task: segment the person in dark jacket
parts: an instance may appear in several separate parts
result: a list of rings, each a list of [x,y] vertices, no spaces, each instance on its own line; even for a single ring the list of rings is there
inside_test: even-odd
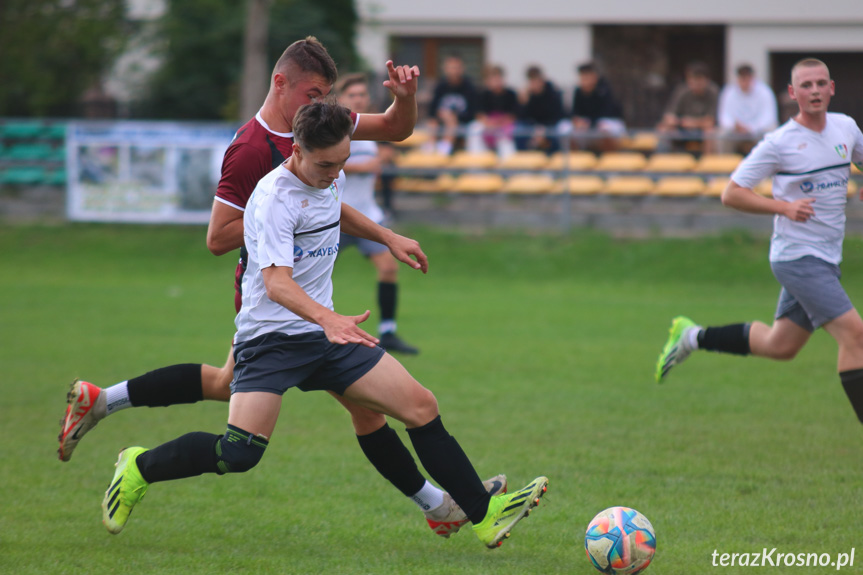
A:
[[[460,134],[468,124],[474,120],[476,116],[478,96],[475,87],[469,78],[465,75],[464,64],[460,56],[453,54],[445,58],[442,67],[443,76],[435,87],[430,107],[430,115],[429,126],[440,138],[436,145],[437,151],[448,155],[455,146]]]
[[[521,95],[520,99],[522,104],[517,125],[516,147],[520,150],[537,149],[552,153],[560,148],[559,139],[553,132],[560,121],[564,118],[564,114],[561,91],[551,82],[546,79],[540,67],[535,65],[529,67],[526,72],[527,81],[527,88]]]
[[[576,139],[578,147],[587,147],[602,151],[607,151],[616,148],[616,138],[622,136],[626,130],[621,105],[614,96],[606,79],[602,77],[597,66],[592,61],[577,66],[578,84],[574,92],[572,107],[572,124],[575,132],[593,131],[590,136]]]

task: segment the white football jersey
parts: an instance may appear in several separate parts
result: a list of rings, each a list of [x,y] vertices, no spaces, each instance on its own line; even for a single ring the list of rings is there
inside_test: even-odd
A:
[[[360,212],[375,223],[382,223],[384,216],[383,212],[375,201],[374,192],[377,175],[372,173],[350,173],[347,178],[343,201]],[[347,162],[348,165],[355,163],[364,163],[378,156],[378,147],[376,143],[371,141],[354,140],[350,141],[350,157]]]
[[[318,189],[306,185],[282,164],[259,181],[246,206],[244,217],[244,239],[248,254],[248,264],[242,283],[242,307],[235,320],[237,331],[235,342],[243,342],[267,333],[280,332],[289,335],[323,330],[320,326],[309,322],[268,298],[261,270],[273,265],[293,268],[293,280],[316,302],[332,310],[332,273],[339,246],[340,233],[341,197],[345,184],[343,171],[328,189]]]
[[[828,113],[824,130],[819,133],[806,128],[792,119],[765,137],[740,164],[730,178],[740,186],[751,189],[764,179],[773,177],[772,191],[774,199],[791,202],[804,198],[812,198],[815,215],[806,222],[796,222],[778,214],[774,218],[774,232],[771,240],[770,261],[788,261],[811,255],[835,264],[841,263],[845,223],[845,214],[851,162],[863,163],[863,134],[853,119],[843,114]]]

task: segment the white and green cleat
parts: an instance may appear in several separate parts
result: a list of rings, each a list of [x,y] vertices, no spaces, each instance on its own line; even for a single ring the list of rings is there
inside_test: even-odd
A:
[[[484,545],[491,549],[495,549],[501,545],[504,539],[508,538],[512,529],[518,522],[529,514],[532,508],[536,507],[547,490],[548,478],[541,476],[535,479],[525,487],[511,494],[504,494],[491,497],[486,515],[482,522],[473,526],[473,530]]]
[[[656,366],[655,378],[657,383],[661,383],[670,370],[675,366],[681,364],[695,349],[690,345],[688,335],[691,329],[701,329],[692,320],[684,316],[678,316],[673,319],[666,344],[658,358]]]
[[[103,523],[111,534],[117,534],[122,531],[129,517],[134,506],[141,501],[147,490],[149,485],[142,477],[136,463],[136,457],[148,450],[141,447],[130,447],[121,451],[115,465],[116,469],[110,486],[106,492],[102,502]]]

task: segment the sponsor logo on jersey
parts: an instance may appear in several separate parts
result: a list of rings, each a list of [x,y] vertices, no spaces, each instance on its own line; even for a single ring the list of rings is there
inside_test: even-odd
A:
[[[847,159],[847,151],[848,153],[847,145],[843,144],[839,144],[839,145],[834,146],[834,148],[839,156],[843,159]]]
[[[301,203],[301,207],[304,208],[308,208],[309,204],[309,200],[307,199],[303,199]]]
[[[800,184],[800,188],[802,192],[808,194],[817,191],[826,191],[834,189],[847,189],[849,179],[840,179],[829,182],[823,182],[815,183],[807,181]]]
[[[298,262],[305,257],[306,259],[332,256],[337,256],[339,249],[339,244],[337,243],[333,246],[327,246],[316,248],[312,248],[305,251],[298,246],[294,245],[294,263]]]
[[[339,192],[337,183],[335,180],[329,187],[334,199],[338,200],[338,192]]]
[[[323,247],[316,249],[311,250],[307,252],[307,257],[311,258],[318,257],[334,256],[338,254],[339,249],[339,245],[338,243],[333,246],[329,246]]]

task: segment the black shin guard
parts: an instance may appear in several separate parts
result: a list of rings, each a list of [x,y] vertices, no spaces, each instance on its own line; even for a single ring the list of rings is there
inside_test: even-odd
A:
[[[391,321],[395,320],[396,315],[397,295],[398,287],[396,283],[384,282],[378,282],[378,302],[380,310],[380,317],[381,321]]]
[[[840,378],[845,392],[861,423],[863,423],[863,369],[858,369],[854,370],[850,370],[839,373]]]
[[[697,337],[699,349],[741,355],[749,355],[751,352],[749,342],[749,333],[751,324],[747,323],[742,323],[716,327],[709,327],[701,330]]]
[[[206,473],[218,473],[218,460],[215,447],[221,436],[202,432],[194,432],[182,436],[143,453],[137,457],[136,462],[142,477],[149,483],[157,482],[196,476]]]
[[[395,431],[385,423],[381,428],[369,434],[357,437],[362,450],[368,459],[379,473],[407,497],[415,495],[425,485],[425,478],[419,471],[413,458]]]
[[[194,403],[203,399],[201,368],[201,364],[178,364],[151,371],[141,376],[128,380],[128,393],[131,404],[136,407],[140,406],[157,407],[188,403]]]
[[[446,490],[474,524],[479,523],[485,517],[490,499],[489,495],[469,460],[454,437],[447,433],[439,416],[429,423],[421,427],[407,430],[420,461],[431,477],[437,481],[442,488]]]

